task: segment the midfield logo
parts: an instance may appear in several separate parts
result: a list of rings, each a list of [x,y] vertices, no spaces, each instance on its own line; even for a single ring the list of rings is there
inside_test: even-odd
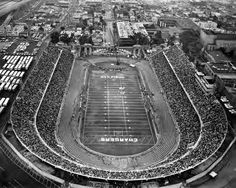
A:
[[[147,145],[151,145],[155,144],[155,142],[154,138],[150,135],[151,136],[147,135],[141,137],[135,138],[129,137],[128,135],[126,136],[122,134],[116,134],[107,136],[109,135],[100,136],[102,135],[90,136],[85,136],[81,138],[81,142],[86,145],[97,145],[107,143],[117,143],[124,144],[128,143],[133,144]]]
[[[113,137],[103,137],[99,140],[102,142],[131,142],[135,143],[138,142],[138,138],[127,138]]]

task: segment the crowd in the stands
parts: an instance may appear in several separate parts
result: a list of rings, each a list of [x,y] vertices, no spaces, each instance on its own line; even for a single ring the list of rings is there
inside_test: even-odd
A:
[[[186,128],[180,127],[182,137],[178,149],[166,162],[177,158],[185,153],[188,155],[182,159],[186,161],[184,166],[188,165],[194,165],[207,158],[221,145],[227,130],[227,121],[223,110],[221,106],[217,101],[214,96],[209,95],[205,95],[195,80],[194,70],[191,64],[178,46],[174,46],[163,52],[161,52],[152,58],[155,69],[167,97],[168,101],[175,116],[179,126],[185,121],[188,125]],[[198,116],[190,103],[191,100],[197,111],[202,122],[197,121],[190,116],[181,116],[183,108],[183,103],[188,104],[194,114]],[[189,126],[193,135],[199,135],[199,131],[201,131],[199,142],[196,148],[192,150],[191,146],[193,146],[183,132]],[[184,87],[184,95],[178,95],[182,89]],[[177,102],[183,100],[180,104]],[[186,96],[189,95],[190,100]],[[177,111],[181,111],[181,114]],[[190,153],[186,153],[186,152],[190,151]],[[180,83],[184,86],[182,87]],[[189,159],[189,164],[187,162]]]
[[[52,148],[62,155],[67,157],[71,157],[65,153],[58,144],[57,139],[54,137],[56,136],[55,131],[57,130],[58,118],[60,118],[59,112],[61,107],[63,106],[62,102],[65,91],[66,93],[68,81],[73,62],[73,54],[67,50],[63,50],[59,58],[52,76],[48,84],[48,86],[37,114],[36,121],[37,128],[42,139]]]
[[[226,133],[227,127],[227,121],[219,103],[218,104],[213,96],[205,96],[194,80],[194,71],[189,62],[178,47],[174,46],[165,52],[160,52],[152,57],[151,59],[157,75],[160,81],[167,99],[177,123],[181,134],[181,139],[178,148],[168,160],[158,166],[144,170],[116,171],[98,169],[77,163],[66,156],[66,154],[61,155],[61,150],[55,145],[57,144],[54,134],[58,115],[72,64],[73,57],[67,52],[62,52],[54,47],[48,47],[38,63],[27,80],[24,87],[20,92],[14,104],[11,117],[15,133],[21,142],[32,152],[44,161],[54,165],[58,168],[71,172],[91,177],[107,179],[142,179],[159,177],[163,177],[180,172],[193,167],[209,157],[213,153],[215,152],[222,142]],[[201,122],[199,118],[198,112],[200,114]],[[56,60],[61,56],[59,61]]]
[[[17,135],[23,140],[27,142],[24,143],[30,142],[31,139],[24,132],[32,132],[31,126],[32,128],[34,121],[34,116],[36,112],[38,106],[43,95],[43,92],[49,80],[49,76],[52,72],[54,66],[54,62],[55,62],[59,54],[59,50],[56,48],[52,48],[48,47],[46,52],[44,51],[41,58],[38,63],[32,71],[28,78],[24,87],[20,92],[14,104],[14,109],[12,112],[12,117],[14,129],[17,131]],[[30,127],[26,126],[26,125],[30,124]]]
[[[201,150],[196,149],[191,153],[197,153],[195,159],[197,158],[201,159],[201,157],[208,156],[216,150],[220,145],[226,133],[227,129],[227,120],[221,105],[216,99],[213,95],[205,95],[195,80],[195,71],[192,65],[183,52],[177,45],[171,47],[163,54],[168,62],[167,61],[166,65],[170,65],[168,68],[173,70],[175,74],[179,79],[189,96],[191,100],[196,108],[197,112],[198,112],[202,122],[201,137],[198,148]]]
[[[187,152],[187,147],[195,144],[200,136],[200,131],[201,127],[200,122],[198,116],[193,107],[185,92],[176,78],[172,70],[168,67],[168,63],[164,55],[161,53],[153,57],[153,65],[167,99],[170,107],[177,123],[181,134],[181,137],[178,149],[175,152],[168,160],[169,161],[179,158],[182,155]]]

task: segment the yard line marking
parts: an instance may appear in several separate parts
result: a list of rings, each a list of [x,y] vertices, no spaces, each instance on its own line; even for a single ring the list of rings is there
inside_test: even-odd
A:
[[[110,111],[109,106],[110,108],[110,101],[109,100],[110,96],[109,93],[110,95],[109,90],[109,82],[107,76],[106,79],[106,86],[107,84],[106,88],[107,94],[106,100],[107,98],[107,113],[108,123],[108,127],[107,131],[108,129],[108,133],[109,135],[111,130],[110,127],[110,120],[109,115]]]
[[[124,103],[125,105],[124,101],[124,97],[123,97],[125,93],[126,92],[121,92],[123,93],[120,93],[122,97],[121,96],[122,101],[123,113],[124,123],[125,125],[126,135],[128,135],[128,131],[126,121],[126,114],[125,107]],[[126,88],[122,86],[122,81],[123,80],[119,79],[120,88],[123,87],[121,88]]]

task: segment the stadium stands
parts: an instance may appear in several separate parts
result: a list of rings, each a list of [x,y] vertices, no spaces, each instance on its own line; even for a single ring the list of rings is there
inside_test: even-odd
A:
[[[55,64],[60,54],[60,50],[54,47],[49,47],[33,70],[24,87],[20,92],[14,104],[11,117],[15,133],[24,146],[44,161],[66,171],[88,177],[116,180],[134,180],[151,179],[160,177],[164,177],[179,173],[195,167],[205,161],[218,150],[224,140],[227,130],[227,120],[221,106],[217,101],[214,96],[205,96],[195,81],[194,72],[189,61],[183,53],[176,45],[166,50],[151,56],[150,59],[163,88],[169,104],[175,117],[181,132],[181,139],[177,150],[165,161],[153,167],[142,170],[118,171],[105,170],[87,166],[72,160],[62,153],[54,139],[54,132],[56,120],[64,93],[64,89],[71,67],[72,56],[63,51],[61,57],[55,70],[54,69]],[[42,103],[38,115],[36,113],[42,99]],[[36,114],[40,118],[35,126]],[[42,138],[47,144],[42,142]]]
[[[49,83],[49,85],[46,92],[44,96],[38,112],[36,121],[37,129],[41,137],[48,145],[50,147],[54,150],[55,150],[62,155],[69,157],[63,150],[59,147],[55,137],[55,133],[58,113],[59,113],[66,86],[73,61],[73,55],[68,51],[64,50],[61,55],[59,59],[52,77]],[[47,118],[50,117],[52,118]]]

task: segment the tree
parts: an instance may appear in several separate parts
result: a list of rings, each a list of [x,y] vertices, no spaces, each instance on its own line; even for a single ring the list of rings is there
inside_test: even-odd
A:
[[[92,38],[92,36],[89,36],[88,39],[87,43],[94,45]]]
[[[82,22],[83,26],[85,27],[89,26],[88,25],[87,19],[83,19]]]
[[[101,17],[100,15],[99,19],[101,23],[103,20],[104,20],[102,15]]]
[[[199,33],[196,32],[192,30],[188,30],[190,31],[184,31],[184,32],[180,34],[180,41],[183,45],[183,50],[189,57],[191,61],[192,61],[199,57],[201,54],[203,46],[200,41],[200,37]]]
[[[84,45],[85,44],[87,39],[86,40],[86,35],[82,35],[79,39],[79,41],[80,45]]]
[[[64,42],[65,43],[68,45],[70,42],[70,38],[67,33],[65,33],[60,36],[60,41]]]
[[[203,47],[199,40],[198,41],[194,41],[189,43],[187,47],[189,52],[189,55],[192,57],[199,57],[200,54]]]
[[[54,28],[56,27],[56,23],[51,23],[51,27]]]
[[[173,46],[176,39],[176,37],[177,36],[173,35],[168,39],[167,45],[169,45]]]
[[[124,10],[123,13],[124,16],[129,16],[129,12],[126,10]]]
[[[92,44],[93,45],[92,37],[89,35],[86,34],[82,35],[79,39],[80,45],[84,45],[86,43]]]
[[[38,30],[40,31],[38,32],[44,32],[44,29],[41,25]]]
[[[28,30],[28,26],[24,25],[24,31]]]
[[[94,26],[92,25],[91,24],[88,28],[88,29],[90,33],[91,34],[94,29]]]
[[[164,39],[162,38],[161,31],[156,31],[151,38],[151,44],[153,45],[154,44],[159,45],[164,43]]]
[[[60,32],[56,31],[52,33],[51,36],[51,41],[54,45],[55,44],[59,42],[59,33]]]
[[[75,42],[75,38],[74,33],[71,33],[70,40],[70,42]]]
[[[137,32],[136,34],[135,32],[133,36],[130,36],[130,37],[133,41],[134,44],[145,45],[149,45],[150,42],[148,36],[147,36],[140,32]]]
[[[139,15],[136,16],[138,21],[139,20],[141,19],[141,15],[137,14]]]

